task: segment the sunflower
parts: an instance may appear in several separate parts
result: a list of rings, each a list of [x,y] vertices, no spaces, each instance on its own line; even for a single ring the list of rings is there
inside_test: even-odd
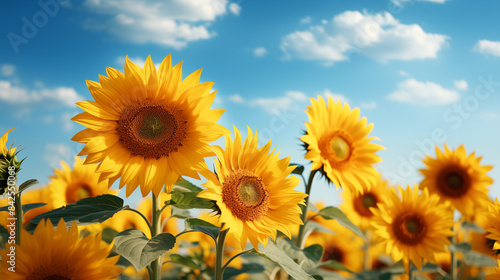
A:
[[[7,149],[8,133],[14,129],[9,129],[0,139],[0,195],[4,194],[9,190],[10,193],[12,193],[11,187],[13,186],[12,183],[8,184],[9,181],[14,182],[18,172],[21,170],[21,164],[23,160],[19,161],[17,157],[16,147],[11,146]],[[14,178],[14,180],[11,179]]]
[[[361,191],[361,185],[372,185],[376,183],[377,173],[373,164],[382,160],[374,153],[384,148],[379,145],[369,142],[377,138],[367,136],[373,128],[373,124],[368,125],[365,117],[359,120],[360,114],[359,108],[351,109],[346,102],[343,107],[340,101],[335,102],[330,96],[327,105],[322,97],[318,95],[318,100],[311,98],[311,104],[306,112],[309,118],[310,123],[305,123],[307,131],[305,135],[300,138],[308,149],[305,158],[312,161],[311,170],[319,170],[328,177],[328,179],[338,187],[341,186],[354,192]]]
[[[375,185],[367,185],[361,184],[362,188],[360,192],[354,193],[347,189],[342,190],[343,203],[339,206],[347,216],[351,222],[358,226],[363,230],[369,229],[369,222],[373,219],[373,212],[369,209],[377,208],[377,203],[382,203],[390,189],[388,185],[388,182],[378,177]]]
[[[271,140],[264,147],[258,148],[258,134],[253,135],[252,130],[248,127],[248,135],[243,144],[241,135],[236,126],[234,144],[229,135],[225,135],[225,150],[219,147],[213,147],[219,159],[215,161],[216,175],[206,167],[199,172],[209,181],[203,184],[207,189],[200,192],[198,196],[215,201],[220,210],[219,222],[223,225],[222,230],[229,229],[229,234],[233,234],[239,241],[243,250],[246,245],[248,238],[256,250],[259,243],[267,245],[268,235],[275,239],[278,230],[291,238],[290,226],[302,223],[300,216],[301,210],[299,206],[307,195],[301,192],[293,190],[301,180],[294,176],[288,177],[296,166],[289,166],[290,157],[279,159],[278,154],[273,150],[270,154]]]
[[[484,228],[487,232],[485,237],[495,242],[493,249],[498,250],[500,249],[500,245],[498,241],[500,241],[500,203],[496,197],[495,201],[488,204],[488,210],[484,212],[485,217],[488,221]]]
[[[6,262],[9,260],[6,251],[1,251],[2,262],[0,262],[0,279],[9,279],[13,280],[20,279],[97,279],[109,279],[115,277],[121,273],[122,269],[114,265],[118,260],[119,256],[107,258],[113,246],[105,244],[101,241],[101,236],[94,236],[90,235],[82,239],[79,239],[78,228],[74,222],[68,231],[62,218],[55,230],[50,220],[40,222],[33,235],[23,230],[21,233],[22,245],[15,247],[15,272],[9,271],[10,264]]]
[[[70,168],[66,162],[61,161],[62,169],[53,169],[55,175],[50,176],[51,181],[49,183],[48,187],[50,191],[50,196],[54,208],[58,208],[75,202],[81,199],[89,197],[93,197],[104,194],[109,193],[107,180],[99,181],[99,175],[96,171],[97,164],[83,164],[83,160],[79,157],[75,157],[74,167]]]
[[[317,243],[323,247],[323,251],[322,262],[326,262],[332,260],[334,260],[344,265],[345,267],[354,272],[360,272],[363,267],[363,252],[362,247],[364,243],[361,237],[357,236],[349,230],[339,224],[334,220],[328,220],[327,224],[324,225],[336,233],[335,234],[323,233],[318,233],[309,236],[305,243],[305,246],[309,246]],[[339,270],[339,273],[345,276],[350,274]],[[327,267],[323,267],[329,270],[331,269]]]
[[[195,166],[204,162],[204,157],[214,155],[208,143],[214,141],[229,131],[216,123],[225,110],[221,109],[210,109],[216,93],[210,93],[213,82],[199,83],[201,68],[182,80],[182,62],[173,67],[169,54],[159,66],[158,74],[149,55],[143,69],[126,58],[124,74],[113,68],[106,68],[108,77],[99,76],[100,83],[87,80],[87,86],[96,101],[83,101],[76,104],[85,111],[72,119],[88,128],[75,135],[72,140],[86,144],[79,155],[88,155],[84,163],[99,163],[96,172],[100,174],[100,182],[109,178],[109,187],[121,176],[119,188],[126,186],[126,194],[127,198],[140,184],[143,198],[152,191],[157,197],[164,185],[170,190],[181,174],[199,179]]]
[[[495,273],[485,276],[485,279],[488,280],[500,280],[500,259],[497,259],[497,261],[498,267],[493,268],[495,269]]]
[[[491,256],[495,256],[498,252],[493,250],[494,245],[495,241],[487,237],[488,231],[481,233],[473,231],[470,234],[469,242],[470,242],[473,250]],[[488,218],[485,210],[481,212],[476,213],[474,218],[475,223],[480,227],[485,230],[493,228],[494,219],[498,219],[497,216]]]
[[[450,201],[452,205],[458,209],[466,219],[471,219],[476,211],[484,207],[489,202],[488,191],[488,186],[494,182],[486,173],[493,167],[480,165],[481,157],[476,157],[474,152],[467,156],[465,149],[463,145],[459,146],[455,151],[451,151],[445,143],[444,148],[444,153],[436,146],[436,159],[428,156],[422,161],[426,164],[426,169],[419,170],[425,177],[420,184],[420,188],[428,188],[430,193],[438,194],[443,201]]]
[[[407,270],[411,261],[421,270],[423,260],[427,260],[434,261],[434,253],[446,252],[445,246],[450,244],[448,237],[452,236],[453,216],[447,205],[440,203],[438,195],[429,195],[428,189],[424,189],[419,196],[418,185],[412,189],[409,185],[404,191],[400,186],[401,200],[394,189],[389,193],[386,202],[371,210],[374,214],[374,220],[371,225],[375,228],[374,232],[381,240],[385,244],[387,254],[392,254],[393,260],[398,261],[402,259]]]

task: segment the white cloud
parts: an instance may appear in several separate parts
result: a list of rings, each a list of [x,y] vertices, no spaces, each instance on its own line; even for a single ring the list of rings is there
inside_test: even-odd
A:
[[[142,68],[145,64],[146,59],[141,57],[130,57],[129,55],[129,60]],[[115,61],[118,65],[122,65],[123,66],[125,62],[125,56],[119,56]],[[155,64],[156,69],[158,69],[161,63],[161,61],[153,62],[154,66]]]
[[[350,104],[350,100],[346,97],[343,95],[338,93],[334,93],[329,90],[330,89],[325,89],[322,94],[322,95],[324,98],[328,98],[330,96],[332,97],[334,101],[340,100],[342,103],[346,103]]]
[[[10,64],[4,64],[0,66],[0,71],[3,76],[13,76],[15,74],[15,70],[16,70],[15,66]]]
[[[378,104],[374,101],[369,101],[371,102],[364,102],[360,104],[360,106],[362,109],[366,109],[368,110],[377,108]]]
[[[239,6],[239,5],[235,3],[230,3],[228,7],[230,12],[234,14],[235,15],[239,15],[241,10],[241,6]]]
[[[72,121],[71,118],[78,114],[76,112],[70,113],[71,112],[66,112],[61,115],[62,127],[65,132],[69,132],[73,131],[75,122]]]
[[[405,76],[405,77],[409,75],[408,73],[402,70],[399,70],[398,73],[399,75],[404,76]]]
[[[165,1],[155,0],[86,0],[84,6],[98,15],[85,21],[83,27],[94,30],[101,30],[123,39],[123,40],[139,44],[152,43],[179,49],[184,47],[190,42],[211,38],[217,34],[209,29],[210,24],[219,17],[230,12],[237,15],[242,11],[240,6],[227,0],[169,0]]]
[[[68,146],[64,144],[47,144],[45,147],[45,151],[44,158],[45,162],[49,164],[52,168],[56,168],[60,166],[60,161],[62,160],[68,163],[76,156],[76,152],[74,151]]]
[[[498,117],[497,113],[493,112],[486,112],[481,115],[482,120],[483,119],[488,120],[496,120]]]
[[[256,57],[264,57],[267,53],[267,52],[266,48],[262,47],[259,47],[255,49],[254,48],[253,52]]]
[[[49,89],[29,90],[25,88],[13,85],[8,81],[0,81],[0,98],[4,103],[29,105],[30,104],[39,104],[46,101],[52,105],[57,104],[68,107],[76,107],[75,103],[84,99],[72,88],[66,87],[60,87],[53,89]]]
[[[304,23],[307,24],[311,23],[311,17],[309,16],[307,16],[303,18],[300,20],[300,23]]]
[[[499,41],[479,40],[475,45],[473,49],[475,51],[484,54],[489,54],[500,57],[500,41]]]
[[[238,94],[235,94],[231,96],[230,95],[229,100],[235,103],[242,104],[246,102],[245,100],[242,96]]]
[[[458,101],[460,98],[460,94],[454,90],[444,88],[440,85],[429,81],[421,82],[414,79],[407,79],[397,85],[397,89],[395,91],[388,95],[388,99],[400,102],[421,105],[438,105],[452,103]]]
[[[449,0],[416,0],[416,2],[430,2],[434,3],[443,4]],[[412,2],[412,0],[393,0],[392,2],[396,4],[396,5],[400,5],[405,2]]]
[[[363,13],[356,11],[347,11],[333,17],[332,21],[319,25],[313,26],[305,31],[297,31],[282,37],[281,47],[286,59],[295,58],[305,60],[317,60],[322,61],[328,66],[335,62],[347,60],[347,56],[349,52],[357,51],[361,54],[375,60],[383,62],[391,60],[407,60],[436,58],[438,52],[445,44],[449,37],[439,34],[426,33],[418,24],[405,25],[401,23],[388,12],[375,14]]]
[[[464,80],[458,80],[454,82],[454,85],[456,89],[460,90],[464,91],[462,90],[466,90],[468,89],[468,85],[466,81]]]
[[[237,93],[227,98],[231,101],[238,104],[244,104],[250,107],[259,107],[261,108],[270,114],[273,115],[279,114],[282,110],[290,111],[288,110],[297,111],[300,107],[295,103],[301,103],[308,100],[307,94],[299,91],[286,91],[285,95],[277,97],[263,98],[258,98],[247,100]]]

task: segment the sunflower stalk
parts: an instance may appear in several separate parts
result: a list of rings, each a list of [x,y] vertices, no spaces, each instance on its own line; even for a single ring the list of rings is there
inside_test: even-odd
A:
[[[303,241],[305,232],[305,227],[307,216],[308,206],[310,193],[311,191],[313,179],[317,171],[318,170],[314,170],[310,172],[309,178],[307,183],[305,186],[305,192],[307,195],[304,200],[304,205],[301,205],[302,211],[301,216],[302,224],[299,228],[299,232],[296,241],[296,246],[300,248],[302,248]]]
[[[14,199],[15,217],[15,234],[16,232],[15,240],[17,245],[21,245],[21,232],[23,225],[23,217],[24,215],[22,207],[21,195],[22,193],[18,188],[17,182],[15,180],[15,193],[13,194],[12,195]]]
[[[161,231],[161,211],[162,209],[161,200],[152,193],[152,215],[151,236],[152,238],[158,235]],[[161,256],[156,259],[150,264],[151,271],[149,279],[152,280],[160,280],[161,272]]]
[[[223,278],[223,274],[225,267],[222,266],[224,251],[224,245],[226,237],[228,230],[225,230],[220,232],[216,243],[216,256],[215,271],[215,275],[214,279],[217,280],[222,280]],[[222,223],[221,228],[225,227]]]

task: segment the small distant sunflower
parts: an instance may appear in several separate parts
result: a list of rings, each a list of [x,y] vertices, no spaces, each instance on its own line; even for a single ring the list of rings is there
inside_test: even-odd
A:
[[[322,258],[323,263],[330,260],[334,260],[342,264],[347,268],[354,272],[360,272],[363,267],[363,252],[362,247],[364,243],[362,239],[346,228],[342,226],[332,219],[328,224],[328,228],[335,232],[335,234],[319,233],[309,236],[305,243],[305,246],[309,246],[314,244],[318,244],[322,246],[324,250]],[[339,272],[343,275],[347,276],[350,273],[343,272]]]
[[[79,157],[75,157],[75,162],[73,168],[69,167],[67,163],[61,160],[62,169],[53,169],[55,175],[50,176],[51,181],[49,183],[48,188],[50,191],[50,196],[54,208],[58,208],[75,202],[81,199],[89,197],[93,197],[104,194],[109,193],[108,186],[108,180],[99,181],[99,175],[96,171],[97,165],[93,164],[83,164],[83,160]]]
[[[318,100],[311,98],[311,104],[306,112],[309,118],[310,123],[305,123],[307,131],[301,138],[307,148],[305,158],[312,161],[311,170],[320,170],[326,173],[328,179],[338,187],[347,188],[354,192],[361,190],[361,185],[375,185],[377,174],[373,164],[382,160],[374,153],[384,148],[379,145],[369,142],[377,138],[367,136],[373,128],[373,124],[367,125],[366,116],[359,120],[360,114],[359,108],[351,109],[346,102],[343,107],[340,101],[335,102],[330,96],[327,105],[322,97],[318,95]]]
[[[75,222],[68,231],[62,218],[55,230],[50,220],[40,222],[37,227],[33,235],[23,230],[21,233],[22,245],[16,245],[15,272],[12,272],[7,269],[11,266],[7,262],[9,258],[6,251],[0,251],[2,262],[0,262],[0,279],[20,280],[29,279],[37,280],[50,279],[92,279],[99,280],[110,279],[117,276],[122,272],[122,268],[115,266],[119,256],[107,258],[113,246],[102,243],[100,235],[96,236],[91,235],[79,240],[78,228]]]
[[[339,206],[350,220],[352,222],[364,230],[368,228],[370,222],[373,218],[372,208],[377,208],[377,203],[382,203],[390,189],[387,181],[383,180],[378,176],[376,183],[373,185],[367,185],[361,184],[361,192],[353,193],[348,189],[342,190],[343,203]]]
[[[180,175],[185,175],[199,179],[195,166],[204,163],[204,157],[212,156],[213,152],[208,144],[220,138],[228,130],[216,123],[225,110],[221,109],[210,109],[216,93],[210,93],[213,82],[199,83],[201,68],[182,80],[182,63],[172,67],[171,58],[169,54],[159,66],[158,73],[149,55],[143,69],[126,58],[124,74],[113,68],[106,68],[108,77],[99,76],[100,83],[87,80],[87,85],[95,100],[78,102],[78,106],[86,111],[74,117],[74,121],[88,127],[75,135],[72,140],[86,144],[79,155],[88,155],[85,163],[100,163],[95,172],[100,173],[100,181],[109,179],[108,187],[121,177],[119,187],[126,186],[127,197],[140,185],[143,198],[152,191],[156,197],[165,185],[169,192]]]
[[[481,157],[476,157],[474,152],[468,156],[463,145],[459,146],[455,151],[450,150],[446,144],[444,146],[444,153],[436,146],[436,159],[428,156],[422,161],[426,164],[426,169],[419,170],[425,177],[420,184],[421,189],[428,188],[430,193],[438,194],[443,201],[450,201],[452,206],[462,213],[465,218],[470,219],[478,209],[483,208],[489,202],[488,191],[488,186],[494,182],[486,173],[493,167],[480,165]]]
[[[294,176],[289,176],[295,167],[289,165],[290,157],[279,159],[278,154],[273,150],[270,154],[271,140],[264,147],[258,148],[258,133],[253,134],[249,127],[247,137],[243,144],[240,132],[235,126],[235,138],[233,143],[229,135],[225,135],[225,150],[217,146],[214,148],[218,158],[215,162],[216,168],[216,174],[205,168],[199,172],[209,181],[202,185],[207,188],[198,194],[198,196],[215,201],[220,210],[220,223],[224,225],[222,230],[229,229],[229,234],[234,234],[239,241],[243,250],[248,238],[254,247],[258,250],[258,243],[267,244],[268,236],[275,239],[278,230],[291,238],[290,226],[302,223],[300,216],[301,210],[299,206],[307,195],[301,192],[293,190],[301,180]]]
[[[379,209],[372,209],[375,216],[372,225],[375,229],[374,233],[378,236],[385,245],[387,254],[392,254],[393,260],[398,261],[402,259],[408,270],[410,260],[421,270],[423,260],[435,261],[434,257],[435,253],[446,252],[445,246],[450,244],[448,238],[454,234],[451,230],[453,223],[453,215],[446,205],[439,203],[439,197],[436,195],[429,195],[428,189],[424,189],[420,195],[418,187],[412,188],[408,186],[404,191],[400,186],[401,200],[395,190],[391,190],[385,203],[379,205]]]
[[[18,161],[17,156],[16,147],[11,146],[7,149],[8,134],[14,129],[9,129],[0,139],[0,195],[4,195],[10,186],[8,184],[8,177],[16,178],[17,174],[21,169],[21,164],[23,160]],[[14,175],[11,174],[14,173]]]
[[[500,248],[500,242],[499,244],[500,238],[500,203],[496,197],[494,202],[488,203],[488,210],[483,213],[488,221],[488,223],[484,225],[487,232],[486,237],[487,238],[495,242],[493,249],[498,251]]]

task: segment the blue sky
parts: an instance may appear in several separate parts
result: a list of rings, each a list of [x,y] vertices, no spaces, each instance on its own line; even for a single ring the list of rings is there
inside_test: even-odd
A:
[[[443,140],[454,148],[464,142],[467,151],[483,155],[483,163],[496,166],[489,174],[497,183],[500,179],[500,36],[498,31],[500,3],[496,1],[423,0],[419,1],[229,1],[223,0],[143,1],[66,1],[42,0],[37,1],[9,1],[2,3],[0,33],[4,35],[0,41],[0,133],[14,127],[10,140],[22,145],[21,156],[28,156],[19,180],[36,178],[45,184],[60,160],[70,161],[83,147],[69,139],[84,127],[70,121],[71,117],[82,111],[73,104],[78,101],[92,99],[84,80],[97,80],[108,66],[123,70],[124,55],[141,64],[149,54],[157,64],[168,54],[172,54],[173,62],[183,61],[184,75],[203,67],[202,81],[213,81],[218,92],[214,107],[228,109],[219,122],[229,128],[234,124],[242,131],[247,125],[261,134],[263,144],[271,137],[283,156],[291,156],[293,162],[305,163],[299,140],[307,118],[304,112],[311,97],[331,95],[361,109],[361,114],[375,125],[372,135],[379,137],[386,150],[379,152],[384,161],[376,167],[396,184],[415,184],[421,179],[417,169],[424,167],[419,158],[425,153],[434,154],[433,145],[443,146]],[[319,180],[312,193],[313,200],[321,199],[332,205],[338,202],[337,193]],[[500,196],[500,185],[496,183],[491,187],[491,197]]]

